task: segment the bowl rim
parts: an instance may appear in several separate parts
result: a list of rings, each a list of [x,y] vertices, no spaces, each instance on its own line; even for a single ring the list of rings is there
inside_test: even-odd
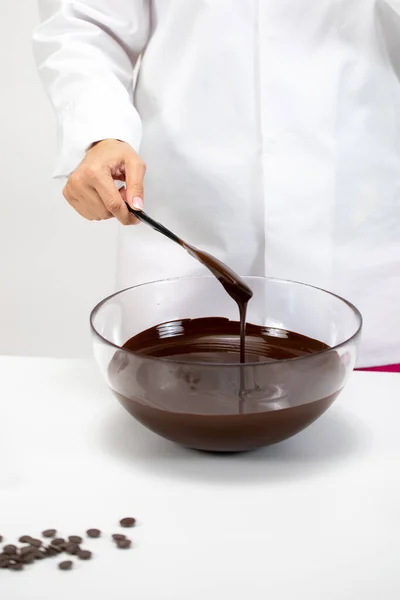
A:
[[[236,368],[241,367],[271,365],[279,363],[295,362],[309,359],[315,356],[320,356],[335,351],[357,339],[363,327],[363,317],[359,309],[352,303],[339,295],[320,287],[293,280],[281,278],[261,276],[241,276],[245,279],[260,280],[286,284],[291,284],[311,288],[329,295],[343,302],[355,315],[359,322],[355,332],[348,338],[336,345],[314,353],[297,357],[282,359],[277,359],[255,362],[235,363],[218,363],[195,361],[176,360],[165,357],[158,357],[141,354],[113,343],[98,332],[94,325],[94,320],[97,314],[104,305],[112,299],[128,291],[142,287],[160,284],[194,280],[216,279],[213,275],[200,275],[198,276],[190,276],[174,277],[146,282],[127,287],[111,294],[96,304],[90,313],[89,321],[92,333],[108,346],[127,353],[147,360],[166,363],[167,364],[199,365],[213,367],[218,366],[218,368],[225,367]]]

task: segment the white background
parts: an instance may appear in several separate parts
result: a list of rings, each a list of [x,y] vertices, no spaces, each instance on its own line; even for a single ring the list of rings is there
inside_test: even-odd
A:
[[[115,291],[114,274],[116,255],[116,223],[93,223],[82,220],[67,204],[61,194],[62,182],[52,180],[56,143],[56,121],[37,74],[31,47],[31,34],[38,21],[37,0],[0,0],[0,60],[2,77],[0,87],[0,180],[1,202],[0,229],[0,354],[63,356],[87,356],[91,353],[88,315],[91,307],[103,297]]]

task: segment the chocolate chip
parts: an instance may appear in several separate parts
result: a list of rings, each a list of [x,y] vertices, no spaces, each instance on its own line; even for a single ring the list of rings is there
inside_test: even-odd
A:
[[[47,529],[42,532],[42,536],[46,538],[54,538],[56,535],[57,531],[54,529]]]
[[[34,546],[30,545],[26,546],[24,546],[20,548],[19,552],[22,557],[31,554],[35,554],[35,553],[37,550]]]
[[[29,543],[31,544],[29,545],[36,547],[36,548],[40,548],[42,545],[42,541],[38,539],[32,538],[31,538]]]
[[[24,535],[19,538],[19,542],[22,543],[30,544],[32,539],[31,536]]]
[[[4,546],[3,550],[3,554],[9,555],[13,555],[16,554],[17,550],[17,547],[14,545],[10,545],[12,544]]]
[[[88,529],[87,532],[86,531],[88,537],[93,538],[99,538],[101,535],[101,531],[97,529]]]
[[[131,540],[127,539],[125,539],[117,541],[117,547],[120,549],[127,549],[131,547]]]
[[[64,546],[62,547],[59,545],[50,544],[46,549],[46,552],[48,556],[54,556],[61,553],[63,550]]]
[[[4,538],[2,537],[4,536],[0,535],[0,543],[2,543]]]
[[[13,563],[10,563],[8,567],[10,570],[19,571],[23,570],[24,566],[23,563],[17,562]]]
[[[51,545],[62,547],[64,549],[65,549],[66,543],[65,539],[61,538],[54,538],[56,539],[52,540]]]
[[[113,534],[112,537],[113,540],[117,542],[122,540],[126,539],[126,536],[123,534]]]
[[[46,549],[36,549],[36,552],[34,553],[34,557],[36,560],[40,560],[45,558],[49,555],[48,554]]]
[[[59,562],[58,568],[61,570],[68,571],[66,570],[71,570],[73,566],[73,562],[68,560],[60,563]]]
[[[16,553],[8,555],[8,559],[11,561],[16,562],[20,562],[20,556]]]
[[[5,569],[9,567],[9,562],[8,558],[1,557],[0,560],[0,569]]]
[[[67,543],[65,550],[68,554],[75,555],[79,552],[80,548],[78,544],[70,543],[68,545]]]
[[[91,552],[87,550],[80,550],[77,555],[80,559],[84,560],[88,560],[92,558],[92,552]]]
[[[79,536],[72,535],[68,537],[69,542],[76,544],[81,544],[83,540],[81,540],[83,539]]]
[[[59,546],[55,546],[49,545],[45,550],[47,556],[49,557],[53,557],[57,555],[62,552],[61,548]]]
[[[35,560],[35,556],[32,552],[31,554],[27,554],[23,556],[20,557],[20,561],[24,564],[32,564]]]
[[[127,517],[125,518],[120,520],[120,525],[125,528],[127,528],[134,527],[136,523],[136,519],[135,519],[131,517]]]

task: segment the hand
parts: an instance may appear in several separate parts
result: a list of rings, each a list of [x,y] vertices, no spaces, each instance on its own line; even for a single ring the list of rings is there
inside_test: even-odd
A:
[[[124,225],[136,224],[140,222],[126,209],[125,200],[132,207],[139,210],[143,209],[143,181],[146,169],[145,164],[135,151],[126,143],[111,139],[97,142],[87,151],[84,159],[70,176],[63,190],[63,194],[67,201],[80,215],[89,220],[102,220],[115,217]],[[113,180],[125,181],[126,187],[118,191]]]

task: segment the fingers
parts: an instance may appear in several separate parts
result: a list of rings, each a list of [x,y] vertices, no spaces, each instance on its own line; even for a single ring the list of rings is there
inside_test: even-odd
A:
[[[123,201],[123,202],[127,202],[126,192],[126,188],[125,187],[121,187],[123,188],[120,188],[119,192]],[[140,221],[130,213],[130,214],[133,219],[133,224],[136,225],[140,223]]]
[[[95,187],[107,211],[117,218],[121,224],[126,225],[135,224],[138,220],[129,212],[120,192],[115,186],[113,179],[110,174],[103,173],[101,177],[98,177],[95,183]]]
[[[125,165],[126,195],[127,203],[133,208],[139,210],[143,210],[144,178],[146,170],[145,164],[139,160],[128,160]]]
[[[80,215],[89,220],[95,220],[97,221],[111,219],[113,216],[106,208],[102,202],[101,199],[96,190],[88,187],[84,190],[79,187],[74,189],[69,182],[66,184],[63,194],[69,203]]]
[[[63,195],[72,208],[74,208],[79,215],[88,220],[93,220],[92,216],[84,205],[80,205],[72,190],[71,185],[67,183],[63,190]]]

